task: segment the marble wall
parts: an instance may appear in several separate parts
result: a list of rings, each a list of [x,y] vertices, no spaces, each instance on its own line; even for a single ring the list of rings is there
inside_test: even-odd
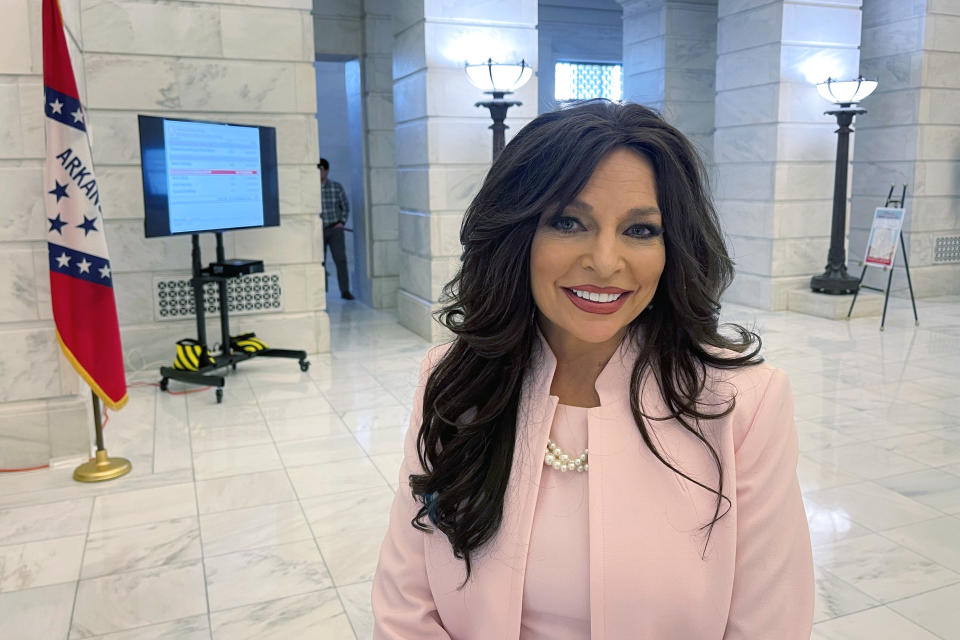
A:
[[[716,206],[728,237],[728,246],[737,264],[737,276],[725,299],[768,309],[786,309],[789,289],[808,287],[810,277],[823,271],[829,242],[836,143],[835,118],[823,114],[831,105],[818,96],[815,83],[829,77],[857,77],[861,21],[860,0],[840,0],[827,4],[813,0],[718,0],[714,157]]]
[[[463,65],[492,57],[504,60],[526,60],[537,70],[537,4],[535,0],[486,0],[469,3],[452,3],[433,0],[398,0],[394,6],[393,88],[397,169],[397,196],[399,205],[400,279],[397,301],[398,318],[406,327],[431,340],[441,339],[445,330],[432,319],[444,284],[452,278],[458,267],[460,253],[459,230],[463,214],[490,164],[492,139],[489,112],[473,105],[485,96],[467,81]],[[507,139],[537,114],[537,80],[535,76],[513,96],[524,105],[509,109]]]
[[[0,134],[0,193],[4,194],[0,216],[0,268],[4,272],[0,292],[0,374],[0,468],[18,468],[43,464],[54,458],[69,457],[87,451],[90,442],[89,397],[70,364],[61,356],[53,328],[50,304],[46,241],[47,225],[42,197],[44,156],[41,17],[41,3],[24,0],[12,0],[4,5],[4,18],[0,25]],[[81,87],[85,61],[80,46],[78,7],[70,6],[64,12],[69,48]]]
[[[919,296],[960,294],[960,264],[936,264],[933,257],[937,237],[960,236],[960,178],[956,169],[960,151],[960,73],[960,3],[931,0],[904,2],[897,0],[873,0],[863,4],[862,74],[879,80],[877,91],[862,104],[869,112],[858,118],[857,127],[861,140],[854,150],[849,252],[854,269],[864,253],[875,208],[882,205],[891,184],[907,185],[906,218],[904,232],[915,293]],[[896,268],[892,287],[896,295],[909,296],[904,270]],[[875,286],[885,286],[887,273],[871,268],[867,280]]]
[[[144,239],[137,121],[139,113],[275,126],[278,139],[281,223],[280,228],[226,233],[227,257],[259,257],[282,273],[285,305],[283,312],[236,318],[233,330],[254,330],[269,343],[317,351],[328,349],[329,331],[324,309],[321,229],[314,210],[320,191],[316,173],[317,143],[313,36],[310,0],[195,1],[83,0],[62,3],[74,66],[92,140],[94,159],[104,203],[105,230],[111,255],[124,351],[129,377],[155,378],[158,364],[171,362],[174,340],[196,333],[192,322],[156,322],[153,316],[153,279],[157,276],[189,273],[190,238]],[[0,259],[15,276],[4,285],[0,331],[8,347],[0,356],[3,383],[0,400],[0,465],[12,454],[7,441],[42,441],[42,419],[6,420],[3,415],[47,414],[48,436],[55,431],[88,432],[84,406],[90,401],[58,353],[50,316],[42,193],[43,140],[40,18],[39,1],[10,0],[0,32],[0,118],[15,126],[2,129],[0,148],[0,189],[6,196],[0,244]],[[64,452],[53,443],[45,455],[36,447],[23,456],[36,465]],[[61,405],[72,402],[78,417],[65,426]],[[212,238],[204,239],[205,258],[212,259]],[[215,321],[210,328],[211,341],[220,341]],[[84,454],[87,443],[71,452]]]
[[[686,134],[700,151],[708,164],[712,157],[714,118],[715,70],[717,59],[717,0],[618,0],[623,7],[624,98],[657,109],[670,122]]]
[[[614,0],[540,0],[538,7],[538,31],[539,67],[537,74],[539,101],[538,113],[556,110],[554,72],[556,62],[565,61],[604,63],[623,63],[622,34],[623,30],[621,6]]]

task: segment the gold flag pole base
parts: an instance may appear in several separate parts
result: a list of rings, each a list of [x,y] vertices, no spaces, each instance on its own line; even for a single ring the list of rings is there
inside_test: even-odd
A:
[[[95,393],[91,391],[93,407],[96,442],[97,448],[94,459],[82,464],[75,469],[73,476],[75,481],[84,482],[97,482],[109,480],[125,475],[131,471],[132,466],[129,460],[120,457],[109,458],[104,446],[99,399]]]
[[[77,467],[73,475],[74,480],[81,482],[97,482],[109,480],[125,475],[131,471],[132,466],[129,460],[119,457],[109,458],[105,450],[98,450],[94,459]]]

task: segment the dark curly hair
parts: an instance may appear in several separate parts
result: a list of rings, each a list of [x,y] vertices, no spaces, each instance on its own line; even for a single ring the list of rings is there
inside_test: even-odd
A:
[[[426,384],[417,447],[424,473],[408,476],[412,494],[421,506],[411,524],[424,532],[436,528],[448,538],[455,557],[465,560],[467,581],[471,574],[471,555],[492,538],[501,524],[516,439],[518,407],[525,374],[530,370],[538,343],[535,306],[530,277],[530,246],[541,215],[573,201],[603,157],[618,148],[629,148],[650,160],[656,177],[658,205],[663,215],[666,263],[651,307],[631,322],[626,339],[635,341],[639,352],[630,379],[632,415],[646,445],[662,464],[717,497],[713,520],[702,527],[708,529],[704,552],[714,525],[729,509],[731,500],[722,494],[723,470],[718,453],[704,435],[698,420],[722,417],[734,409],[733,396],[718,413],[707,413],[699,400],[706,385],[707,367],[734,368],[759,363],[760,337],[739,325],[731,325],[735,338],[722,336],[719,324],[720,296],[733,279],[733,264],[727,252],[708,190],[702,163],[690,142],[657,113],[641,105],[591,101],[539,116],[521,130],[497,158],[464,216],[460,237],[463,248],[460,271],[444,289],[445,303],[437,317],[456,337],[433,370]],[[665,418],[645,414],[640,404],[640,383],[648,372],[654,376],[672,419],[699,439],[712,455],[719,477],[714,489],[685,474],[664,458],[653,442],[645,421]]]

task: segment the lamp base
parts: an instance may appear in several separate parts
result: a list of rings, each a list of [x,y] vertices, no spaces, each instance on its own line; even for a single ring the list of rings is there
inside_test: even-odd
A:
[[[811,278],[810,286],[814,292],[823,293],[831,295],[842,295],[854,293],[858,290],[859,284],[858,278],[849,275],[845,265],[838,266],[840,267],[828,266],[823,274]]]

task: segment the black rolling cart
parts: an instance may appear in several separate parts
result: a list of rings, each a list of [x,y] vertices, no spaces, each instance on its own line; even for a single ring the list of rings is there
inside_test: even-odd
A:
[[[219,371],[228,367],[236,369],[237,363],[254,358],[288,358],[298,360],[301,371],[307,371],[310,365],[306,351],[285,349],[267,348],[256,352],[234,351],[231,342],[229,326],[229,305],[227,283],[229,279],[244,275],[224,268],[227,263],[224,256],[222,232],[215,232],[217,261],[206,268],[202,268],[199,234],[192,234],[192,262],[193,276],[190,282],[193,288],[197,330],[197,342],[205,347],[207,343],[205,309],[203,288],[205,283],[216,282],[219,300],[222,347],[220,353],[214,355],[214,363],[201,366],[196,370],[186,370],[173,367],[160,367],[160,389],[166,392],[170,379],[190,384],[216,387],[216,401],[222,403],[225,378]]]

